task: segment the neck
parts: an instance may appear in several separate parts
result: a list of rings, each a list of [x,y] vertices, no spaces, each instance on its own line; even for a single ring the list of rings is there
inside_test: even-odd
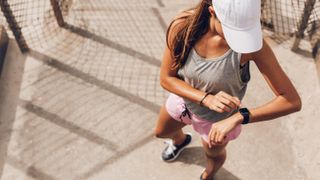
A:
[[[210,49],[211,48],[216,49],[220,49],[220,48],[224,49],[228,49],[229,47],[226,41],[223,36],[220,35],[215,29],[216,28],[209,28],[208,32],[206,34],[202,35],[204,36],[199,40],[198,47],[199,45]]]
[[[210,18],[209,23],[209,32],[213,34],[211,35],[218,34],[215,27],[215,19],[214,18]]]

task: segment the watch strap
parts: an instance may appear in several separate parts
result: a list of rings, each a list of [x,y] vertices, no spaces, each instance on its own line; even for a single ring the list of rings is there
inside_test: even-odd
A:
[[[243,116],[243,120],[241,124],[248,124],[250,121],[250,113],[248,109],[246,108],[240,108],[239,111],[242,116]]]

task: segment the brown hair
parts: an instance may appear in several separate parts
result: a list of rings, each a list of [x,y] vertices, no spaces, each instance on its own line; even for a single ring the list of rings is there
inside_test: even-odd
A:
[[[173,66],[172,64],[172,69],[180,68],[184,65],[187,59],[191,49],[200,38],[208,31],[209,27],[210,13],[208,9],[211,4],[212,0],[202,0],[197,6],[188,10],[184,11],[185,13],[191,10],[194,12],[187,15],[178,18],[173,20],[170,24],[167,31],[166,35],[166,39],[167,45],[171,51],[171,55],[174,60]],[[176,28],[179,27],[174,34],[170,36],[174,37],[172,41],[169,44],[169,32],[171,28]],[[185,19],[179,23],[179,25],[172,27],[173,23],[179,19]]]

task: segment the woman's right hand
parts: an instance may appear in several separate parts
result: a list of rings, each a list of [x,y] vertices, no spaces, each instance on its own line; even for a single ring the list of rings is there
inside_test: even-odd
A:
[[[214,95],[211,94],[206,97],[203,101],[203,105],[209,108],[210,109],[220,113],[226,112],[230,112],[236,109],[241,106],[241,103],[238,97],[232,96],[227,93],[223,91],[221,91]]]

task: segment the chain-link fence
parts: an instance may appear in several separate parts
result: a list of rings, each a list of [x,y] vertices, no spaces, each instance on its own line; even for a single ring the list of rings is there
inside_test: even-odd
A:
[[[115,21],[103,15],[99,9],[113,11],[105,7],[107,3],[100,0],[91,1],[75,0],[1,0],[1,8],[3,13],[2,24],[5,16],[5,18],[20,46],[22,50],[26,50],[31,46],[37,45],[46,46],[51,43],[56,44],[58,39],[56,35],[62,32],[59,27],[69,27],[85,29],[93,33],[99,31],[100,35],[105,35],[106,29],[99,29],[99,27],[89,25],[102,21]],[[262,16],[261,20],[264,27],[265,28],[274,32],[278,40],[282,37],[281,41],[294,37],[296,38],[292,45],[292,49],[295,50],[299,48],[301,38],[310,42],[309,51],[315,55],[319,46],[320,32],[320,1],[314,0],[262,0]],[[137,6],[140,4],[148,4],[152,5],[155,1],[138,0],[130,1],[130,4],[124,0],[120,0],[112,4],[119,4],[119,8],[125,4],[128,6]],[[113,12],[118,13],[120,18],[116,20],[120,23],[130,23],[128,22],[122,22],[126,20],[121,18],[121,13],[129,13],[122,8],[124,11]]]
[[[309,50],[312,51],[313,55],[315,56],[319,47],[320,31],[320,1],[314,0],[262,0],[262,16],[261,20],[264,27],[265,28],[274,32],[280,42],[287,40],[292,37],[296,37],[295,38],[292,44],[292,50],[297,50],[301,46],[306,44],[299,44],[302,39],[306,40],[310,42]],[[303,49],[307,49],[304,46]]]
[[[0,3],[4,16],[0,16],[2,22],[10,32],[10,36],[16,38],[21,49],[28,52],[28,58],[25,65],[19,98],[19,104],[15,122],[23,122],[23,132],[17,130],[17,138],[12,142],[19,144],[19,155],[9,146],[7,155],[20,167],[26,167],[27,173],[39,179],[88,179],[123,156],[151,141],[154,120],[167,95],[159,85],[159,72],[160,60],[165,42],[165,37],[163,29],[159,22],[160,14],[154,15],[160,7],[157,0],[133,0],[129,2],[124,0],[78,0],[74,1],[36,0],[1,0]],[[16,179],[6,175],[3,179]],[[130,137],[122,138],[126,136],[130,130]],[[25,143],[20,137],[26,137]],[[29,127],[33,124],[38,127]]]

